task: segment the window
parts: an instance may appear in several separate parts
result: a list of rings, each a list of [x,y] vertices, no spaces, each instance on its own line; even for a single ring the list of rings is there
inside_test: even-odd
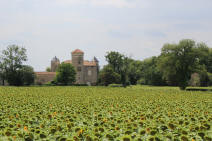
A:
[[[90,70],[88,70],[88,76],[91,76],[92,75],[92,71]]]

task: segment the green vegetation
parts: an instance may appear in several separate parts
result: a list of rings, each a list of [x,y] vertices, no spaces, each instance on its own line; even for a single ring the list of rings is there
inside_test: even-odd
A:
[[[51,72],[51,68],[49,67],[47,67],[46,70],[46,72]]]
[[[107,53],[105,57],[108,63],[100,72],[100,74],[105,74],[99,76],[100,84],[104,85],[108,85],[113,83],[117,83],[117,79],[111,79],[111,74],[116,73],[121,79],[120,83],[124,86],[131,84],[133,85],[138,84],[150,85],[159,86],[179,86],[183,91],[188,85],[195,86],[211,86],[212,82],[212,49],[207,46],[206,44],[202,43],[196,43],[195,41],[189,39],[185,39],[176,44],[166,44],[162,47],[160,56],[155,56],[146,59],[142,61],[133,59],[117,52],[112,51]],[[110,73],[106,73],[106,71],[109,66],[111,68]],[[108,80],[110,81],[103,81]]]
[[[118,84],[121,83],[121,76],[113,70],[113,68],[109,65],[108,65],[104,66],[104,68],[100,71],[99,75],[99,79],[98,82],[99,80],[99,85],[103,85],[108,86],[110,84],[114,83]]]
[[[71,64],[63,63],[61,64],[60,64],[58,68],[56,74],[57,72],[56,77],[56,83],[64,85],[73,84],[76,80],[76,73],[75,69]]]
[[[35,83],[34,82],[35,75],[34,74],[33,68],[30,66],[23,65],[24,62],[27,61],[26,49],[15,45],[9,45],[6,50],[3,50],[1,55],[0,56],[0,80],[2,80],[2,83],[4,86],[5,80],[11,85],[15,86],[28,85]]]
[[[161,50],[161,54],[159,56],[155,56],[142,60],[135,60],[125,55],[115,51],[111,51],[106,53],[105,58],[108,64],[103,67],[98,74],[98,85],[102,85],[107,86],[111,84],[121,84],[125,87],[130,85],[143,84],[141,85],[164,86],[179,86],[183,91],[189,86],[199,86],[203,87],[212,86],[212,48],[210,48],[204,43],[196,43],[195,41],[188,39],[184,39],[175,44],[164,44]],[[34,75],[33,68],[29,66],[24,66],[23,64],[27,59],[26,53],[26,49],[15,45],[7,46],[7,49],[2,51],[2,53],[0,56],[0,84],[4,84],[5,80],[11,85],[19,86],[24,85],[28,85],[32,84],[35,77]],[[69,65],[65,64],[61,64],[60,68],[57,71],[57,76],[53,82],[52,80],[52,85],[72,85],[76,80],[76,73],[73,67]],[[49,72],[52,70],[48,67],[45,71]]]
[[[39,140],[85,140],[89,141],[94,140],[122,140],[126,141],[131,140],[162,140],[205,141],[210,141],[212,138],[212,92],[193,92],[181,91],[175,87],[150,87],[134,86],[125,88],[99,87],[11,87],[0,87],[0,140],[7,140],[7,138],[14,140]]]
[[[171,80],[169,79],[175,77],[176,82],[183,91],[188,85],[188,81],[190,80],[191,76],[191,74],[197,71],[198,62],[198,58],[196,53],[195,55],[195,42],[191,40],[183,40],[178,43],[180,44],[167,44],[162,48],[162,52],[160,58],[158,66],[163,75],[163,77],[167,80]]]
[[[34,70],[31,66],[23,65],[20,70],[20,73],[21,81],[20,85],[30,85],[34,83],[34,80],[36,76],[35,75]]]

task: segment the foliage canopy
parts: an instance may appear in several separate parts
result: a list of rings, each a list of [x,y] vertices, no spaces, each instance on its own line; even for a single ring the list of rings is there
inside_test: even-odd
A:
[[[26,61],[27,61],[26,49],[22,47],[20,47],[16,45],[11,45],[7,47],[7,49],[2,51],[2,55],[0,57],[0,68],[1,79],[2,77],[3,81],[5,80],[11,85],[20,86],[25,84],[28,85],[32,84],[34,81],[34,75],[33,68],[29,66],[25,66],[22,64]]]
[[[66,63],[61,63],[63,64],[60,64],[56,72],[56,82],[63,85],[73,84],[76,80],[76,72],[74,67],[70,64]]]

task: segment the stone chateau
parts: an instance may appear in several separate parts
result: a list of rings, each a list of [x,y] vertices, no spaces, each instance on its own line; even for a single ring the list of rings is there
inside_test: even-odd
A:
[[[67,60],[63,62],[65,63],[69,63],[73,65],[76,71],[76,84],[80,84],[95,85],[97,82],[98,75],[99,69],[99,63],[96,57],[91,61],[84,60],[84,52],[78,49],[76,49],[71,53],[72,57],[72,60]],[[53,81],[56,75],[56,70],[60,64],[60,60],[56,57],[54,57],[51,62],[51,72],[36,72],[36,77],[35,84],[44,84]]]

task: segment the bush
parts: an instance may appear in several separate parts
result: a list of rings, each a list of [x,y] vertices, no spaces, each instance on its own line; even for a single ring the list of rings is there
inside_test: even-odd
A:
[[[103,66],[105,67],[100,71],[99,76],[99,84],[107,86],[110,84],[116,83],[120,83],[121,82],[121,78],[120,74],[116,73],[110,65],[105,65],[107,66]]]
[[[145,80],[146,79],[142,78],[138,80],[137,83],[137,84],[144,85],[145,85]]]

